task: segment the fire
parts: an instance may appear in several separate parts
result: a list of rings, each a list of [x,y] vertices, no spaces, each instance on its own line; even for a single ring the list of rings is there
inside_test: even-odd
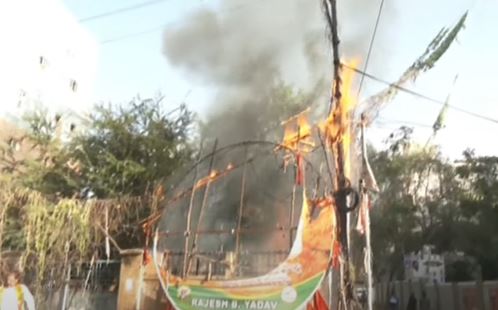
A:
[[[295,152],[308,152],[314,147],[314,143],[312,137],[312,127],[309,122],[307,113],[310,111],[307,109],[281,123],[284,125],[284,136],[283,140],[281,144],[282,146]]]
[[[342,95],[340,103],[335,103],[334,107],[328,116],[326,120],[319,124],[318,127],[324,136],[328,146],[331,147],[336,161],[336,167],[343,170],[344,178],[351,179],[351,173],[350,161],[354,121],[354,113],[357,103],[357,99],[353,92],[352,88],[355,74],[353,70],[343,70],[341,90]],[[286,149],[291,150],[298,154],[303,154],[311,152],[315,147],[312,131],[314,127],[308,121],[308,115],[309,109],[298,114],[283,122],[284,128],[284,136],[281,145],[275,150]],[[346,62],[348,67],[352,68],[356,68],[359,62],[358,60],[354,60]],[[284,159],[285,167],[292,158],[294,154],[287,154]],[[343,163],[338,162],[338,158],[343,158]]]
[[[354,70],[345,70],[343,76],[341,91],[342,95],[341,102],[335,104],[334,108],[329,115],[326,121],[320,125],[320,128],[324,134],[329,144],[332,148],[337,160],[337,156],[342,150],[342,158],[344,158],[343,166],[344,168],[344,175],[347,179],[351,177],[350,157],[352,141],[354,112],[357,103],[357,99],[353,92],[352,86],[354,79]],[[356,68],[359,62],[358,60],[353,60],[346,63],[349,67]],[[338,167],[340,163],[336,163],[336,167]]]
[[[202,178],[197,181],[195,187],[194,187],[196,190],[207,185],[207,184],[217,180],[225,176],[232,171],[238,167],[231,163],[229,163],[226,168],[226,169],[220,171],[212,169],[209,174],[206,176]]]

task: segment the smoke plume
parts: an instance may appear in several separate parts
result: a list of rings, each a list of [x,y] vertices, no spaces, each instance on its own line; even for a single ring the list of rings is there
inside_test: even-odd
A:
[[[275,124],[306,106],[323,99],[323,106],[327,105],[332,68],[329,40],[320,1],[300,0],[291,1],[279,0],[222,0],[216,10],[201,9],[194,13],[179,27],[165,31],[163,50],[168,61],[183,72],[192,82],[213,88],[217,92],[214,100],[210,103],[201,135],[212,142],[217,137],[221,146],[249,139],[269,139],[268,130]],[[370,0],[348,0],[339,3],[340,20],[341,54],[347,57],[362,57],[366,54],[377,15],[379,2]],[[278,218],[289,212],[274,211],[264,198],[262,193],[269,191],[276,195],[280,192],[284,198],[283,209],[289,206],[289,190],[292,186],[279,175],[277,162],[264,161],[258,167],[274,167],[278,169],[258,169],[259,176],[248,181],[245,199],[247,204],[243,218],[265,217],[265,222],[285,224],[286,219]],[[239,171],[217,188],[212,188],[213,196],[209,199],[205,221],[207,226],[222,229],[235,227],[240,197],[240,183],[241,175]],[[183,202],[182,211],[169,215],[171,224],[176,224],[180,230],[183,222],[175,216],[185,217],[188,202]],[[213,240],[203,244],[215,249],[228,243],[223,240],[217,241],[207,236]],[[218,158],[214,168],[220,169],[228,163]],[[231,154],[236,158],[243,159],[245,155],[242,150]],[[289,92],[285,85],[290,85],[304,92]],[[374,53],[369,66],[375,67],[377,59]],[[194,204],[199,205],[202,199],[196,195]],[[209,174],[204,163],[202,175]],[[382,38],[378,37],[376,44],[381,44]]]
[[[242,105],[251,105],[251,109],[244,109],[245,112],[252,111],[265,112],[264,103],[258,103],[269,95],[277,83],[281,81],[305,90],[315,89],[318,82],[330,81],[331,63],[330,46],[320,1],[298,0],[294,1],[276,0],[261,1],[233,0],[222,0],[216,11],[208,9],[201,9],[188,17],[188,21],[177,28],[167,30],[164,35],[164,54],[170,63],[184,72],[192,81],[213,87],[218,93],[214,101],[210,103],[208,121],[216,115],[222,114],[228,109],[233,109]],[[340,49],[343,56],[350,57],[365,57],[380,3],[369,0],[347,0],[338,3],[341,42]],[[242,133],[247,132],[238,121],[237,128],[225,128],[232,136],[235,130]],[[383,22],[392,15],[387,7],[383,13]],[[370,66],[375,66],[377,54],[373,53]],[[382,45],[382,39],[379,35],[375,45]],[[321,90],[326,94],[328,86]]]

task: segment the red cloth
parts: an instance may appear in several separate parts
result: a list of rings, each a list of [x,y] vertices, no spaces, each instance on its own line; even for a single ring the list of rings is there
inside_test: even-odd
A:
[[[149,264],[151,261],[152,263],[152,257],[148,249],[144,249],[143,258],[143,265],[145,266]]]
[[[367,217],[368,213],[372,207],[371,200],[370,200],[368,195],[363,193],[362,202],[359,209],[359,215],[357,224],[356,229],[360,234],[364,234],[366,230],[367,221]]]
[[[302,156],[298,153],[296,156],[296,165],[297,169],[296,178],[296,184],[300,186],[303,184],[303,161]]]
[[[332,265],[331,267],[335,269],[339,267],[340,265],[339,258],[340,260],[341,252],[341,247],[340,242],[336,240],[334,244],[333,251],[332,261]]]
[[[171,304],[168,300],[166,307],[166,309],[164,310],[176,310]]]
[[[329,310],[329,308],[325,300],[321,294],[320,292],[316,292],[312,300],[307,306],[307,310]]]

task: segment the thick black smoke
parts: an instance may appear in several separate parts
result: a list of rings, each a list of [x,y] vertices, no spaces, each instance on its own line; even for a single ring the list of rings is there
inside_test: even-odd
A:
[[[276,119],[284,119],[298,109],[321,100],[326,107],[332,70],[330,46],[320,0],[222,0],[217,10],[202,9],[187,17],[187,21],[177,28],[165,30],[163,50],[168,61],[183,72],[192,82],[211,87],[217,91],[214,101],[208,103],[210,108],[201,135],[212,142],[215,138],[219,138],[219,146],[250,139],[268,139],[267,132]],[[366,0],[339,1],[341,52],[345,57],[364,57],[367,52],[380,1]],[[289,204],[288,194],[289,182],[277,181],[278,169],[257,169],[258,177],[249,181],[247,191],[247,218],[265,217],[265,222],[275,223],[283,221],[277,217],[287,212],[271,211],[276,202],[267,203],[263,196],[263,192],[286,193],[284,208]],[[236,221],[240,195],[240,172],[212,189],[213,195],[209,201],[206,225],[218,229],[233,228]],[[220,246],[232,247],[234,242],[230,238],[216,241],[214,237],[208,237],[207,247],[214,249]],[[287,94],[283,83],[304,90],[304,95]],[[244,158],[243,149],[233,153],[235,158]],[[370,66],[374,68],[379,59],[374,54]],[[384,14],[384,24],[392,15],[388,9]],[[173,216],[179,230],[184,222]],[[383,44],[380,35],[375,44]],[[200,204],[201,197],[196,197],[196,205]],[[218,169],[227,164],[223,159]],[[269,165],[270,161],[264,161],[261,166]],[[287,101],[292,103],[288,109],[285,105]],[[181,215],[185,217],[185,205]]]

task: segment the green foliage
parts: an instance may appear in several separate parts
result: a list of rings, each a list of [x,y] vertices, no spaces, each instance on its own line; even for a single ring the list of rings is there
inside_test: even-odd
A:
[[[458,184],[453,166],[449,163],[434,148],[424,149],[415,147],[411,141],[412,129],[403,127],[389,137],[387,150],[372,153],[371,163],[377,178],[381,191],[376,199],[374,212],[372,212],[372,232],[375,268],[377,275],[392,278],[402,278],[403,272],[403,255],[420,250],[424,244],[437,244],[439,250],[450,250],[451,242],[445,244],[444,237],[448,235],[441,232],[458,212]]]
[[[83,186],[88,188],[99,197],[115,197],[121,195],[141,195],[151,190],[156,183],[169,175],[176,169],[190,160],[192,152],[190,141],[193,119],[192,113],[183,104],[173,117],[164,112],[161,105],[161,100],[142,100],[136,99],[125,107],[116,107],[108,105],[98,105],[91,116],[88,130],[73,138],[69,148],[72,155],[81,165],[81,174]]]
[[[24,138],[31,147],[32,155],[21,167],[17,167],[18,177],[24,185],[43,193],[60,197],[86,197],[90,192],[100,198],[110,198],[124,195],[131,196],[143,195],[153,190],[154,186],[164,178],[168,177],[173,171],[190,160],[193,151],[190,145],[193,120],[193,114],[183,105],[172,114],[164,112],[160,99],[156,100],[151,99],[143,100],[136,98],[126,106],[98,105],[87,121],[79,130],[75,130],[75,124],[64,124],[64,119],[57,115],[53,121],[42,111],[35,111],[25,117],[26,133]],[[69,133],[62,131],[67,125]]]
[[[363,111],[369,120],[373,120],[382,106],[393,100],[399,91],[399,87],[403,87],[407,84],[415,81],[421,73],[425,72],[433,68],[443,55],[447,52],[450,47],[456,40],[457,36],[464,27],[467,16],[467,11],[452,28],[442,28],[427,47],[423,54],[418,57],[410,67],[399,77],[397,81],[393,83],[385,89],[374,95],[366,99],[365,106],[368,108]]]
[[[475,267],[470,261],[464,260],[460,260],[445,266],[446,280],[449,282],[459,282],[472,281],[474,276],[473,275],[475,271],[474,269]]]
[[[55,202],[48,200],[38,192],[17,186],[4,177],[0,181],[1,190],[0,197],[0,252],[7,250],[13,250],[22,253],[22,264],[24,272],[36,275],[34,283],[37,293],[40,293],[46,276],[50,273],[55,283],[63,283],[64,269],[70,264],[76,263],[84,259],[88,259],[91,251],[94,227],[90,215],[94,209],[77,200],[62,200]],[[3,266],[9,271],[16,266]]]
[[[492,156],[486,156],[482,157],[476,156],[471,150],[464,152],[464,161],[457,167],[457,171],[462,181],[462,189],[463,195],[461,207],[464,218],[461,224],[461,228],[465,229],[467,242],[462,245],[462,250],[476,258],[481,268],[482,275],[485,280],[498,278],[498,226],[495,224],[498,223],[498,157]]]
[[[37,284],[42,284],[49,270],[56,273],[56,278],[62,279],[65,271],[60,268],[61,265],[66,267],[68,263],[75,263],[83,259],[89,259],[89,250],[92,244],[91,240],[93,228],[91,215],[91,208],[79,201],[63,199],[56,203],[52,203],[44,199],[39,195],[33,193],[28,195],[28,200],[22,208],[25,213],[25,220],[24,224],[26,241],[25,256],[25,260],[33,264],[27,267],[36,273]]]
[[[372,213],[372,234],[374,257],[374,267],[377,277],[402,278],[403,272],[403,255],[413,251],[419,251],[424,244],[433,244],[438,252],[450,254],[459,251],[465,253],[463,260],[455,262],[448,266],[448,279],[467,279],[481,275],[485,280],[498,278],[498,213],[498,157],[479,157],[469,150],[464,153],[464,160],[454,164],[447,161],[433,148],[417,148],[411,141],[411,129],[402,128],[389,137],[387,150],[372,152],[371,162],[381,189],[380,194],[376,198],[375,207]],[[475,267],[474,260],[479,268]]]

